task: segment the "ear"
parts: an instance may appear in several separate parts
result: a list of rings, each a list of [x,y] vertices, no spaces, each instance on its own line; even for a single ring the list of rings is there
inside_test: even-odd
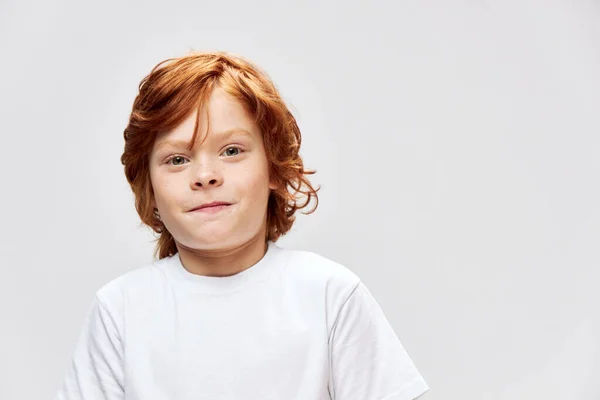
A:
[[[150,207],[154,209],[157,208],[156,202],[154,197],[153,195],[150,201]]]
[[[272,190],[276,190],[278,187],[276,183],[271,179],[270,181],[269,179],[269,189]]]

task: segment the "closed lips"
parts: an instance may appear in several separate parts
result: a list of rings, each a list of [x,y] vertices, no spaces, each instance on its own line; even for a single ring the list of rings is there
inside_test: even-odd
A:
[[[210,203],[207,203],[196,207],[189,211],[193,211],[208,207],[211,207],[225,205],[230,205],[230,203],[222,202],[214,202]]]

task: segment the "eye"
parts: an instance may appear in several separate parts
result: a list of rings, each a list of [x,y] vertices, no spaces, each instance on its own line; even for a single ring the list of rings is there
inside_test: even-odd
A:
[[[227,154],[227,156],[234,156],[239,154],[244,151],[240,148],[235,146],[230,146],[225,150],[223,154]],[[231,150],[234,150],[233,155],[231,151]],[[237,153],[235,152],[236,150],[237,152]]]
[[[166,162],[166,163],[170,163],[174,160],[179,161],[185,160],[185,158],[184,157],[175,155],[175,156],[170,157]],[[183,164],[175,163],[170,164],[176,166],[181,165]]]

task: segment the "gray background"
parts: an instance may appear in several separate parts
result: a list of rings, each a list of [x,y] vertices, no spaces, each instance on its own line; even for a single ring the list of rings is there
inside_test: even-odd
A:
[[[195,50],[225,50],[250,58],[269,73],[294,111],[304,136],[302,152],[307,167],[318,169],[311,181],[322,187],[318,212],[300,217],[292,232],[278,243],[283,247],[307,249],[334,259],[357,273],[372,291],[432,390],[423,399],[600,399],[600,318],[597,311],[600,252],[600,120],[600,3],[580,0],[442,1],[372,1],[100,2],[3,0],[0,4],[1,229],[0,330],[0,399],[52,399],[61,382],[94,292],[109,280],[151,261],[153,235],[140,225],[119,159],[123,146],[122,135],[139,81],[159,61]]]

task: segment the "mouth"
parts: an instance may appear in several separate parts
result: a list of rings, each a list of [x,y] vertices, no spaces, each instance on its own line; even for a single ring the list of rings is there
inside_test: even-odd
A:
[[[230,203],[220,202],[216,202],[204,205],[203,205],[190,210],[191,213],[214,213],[223,210],[227,208],[232,205]]]

